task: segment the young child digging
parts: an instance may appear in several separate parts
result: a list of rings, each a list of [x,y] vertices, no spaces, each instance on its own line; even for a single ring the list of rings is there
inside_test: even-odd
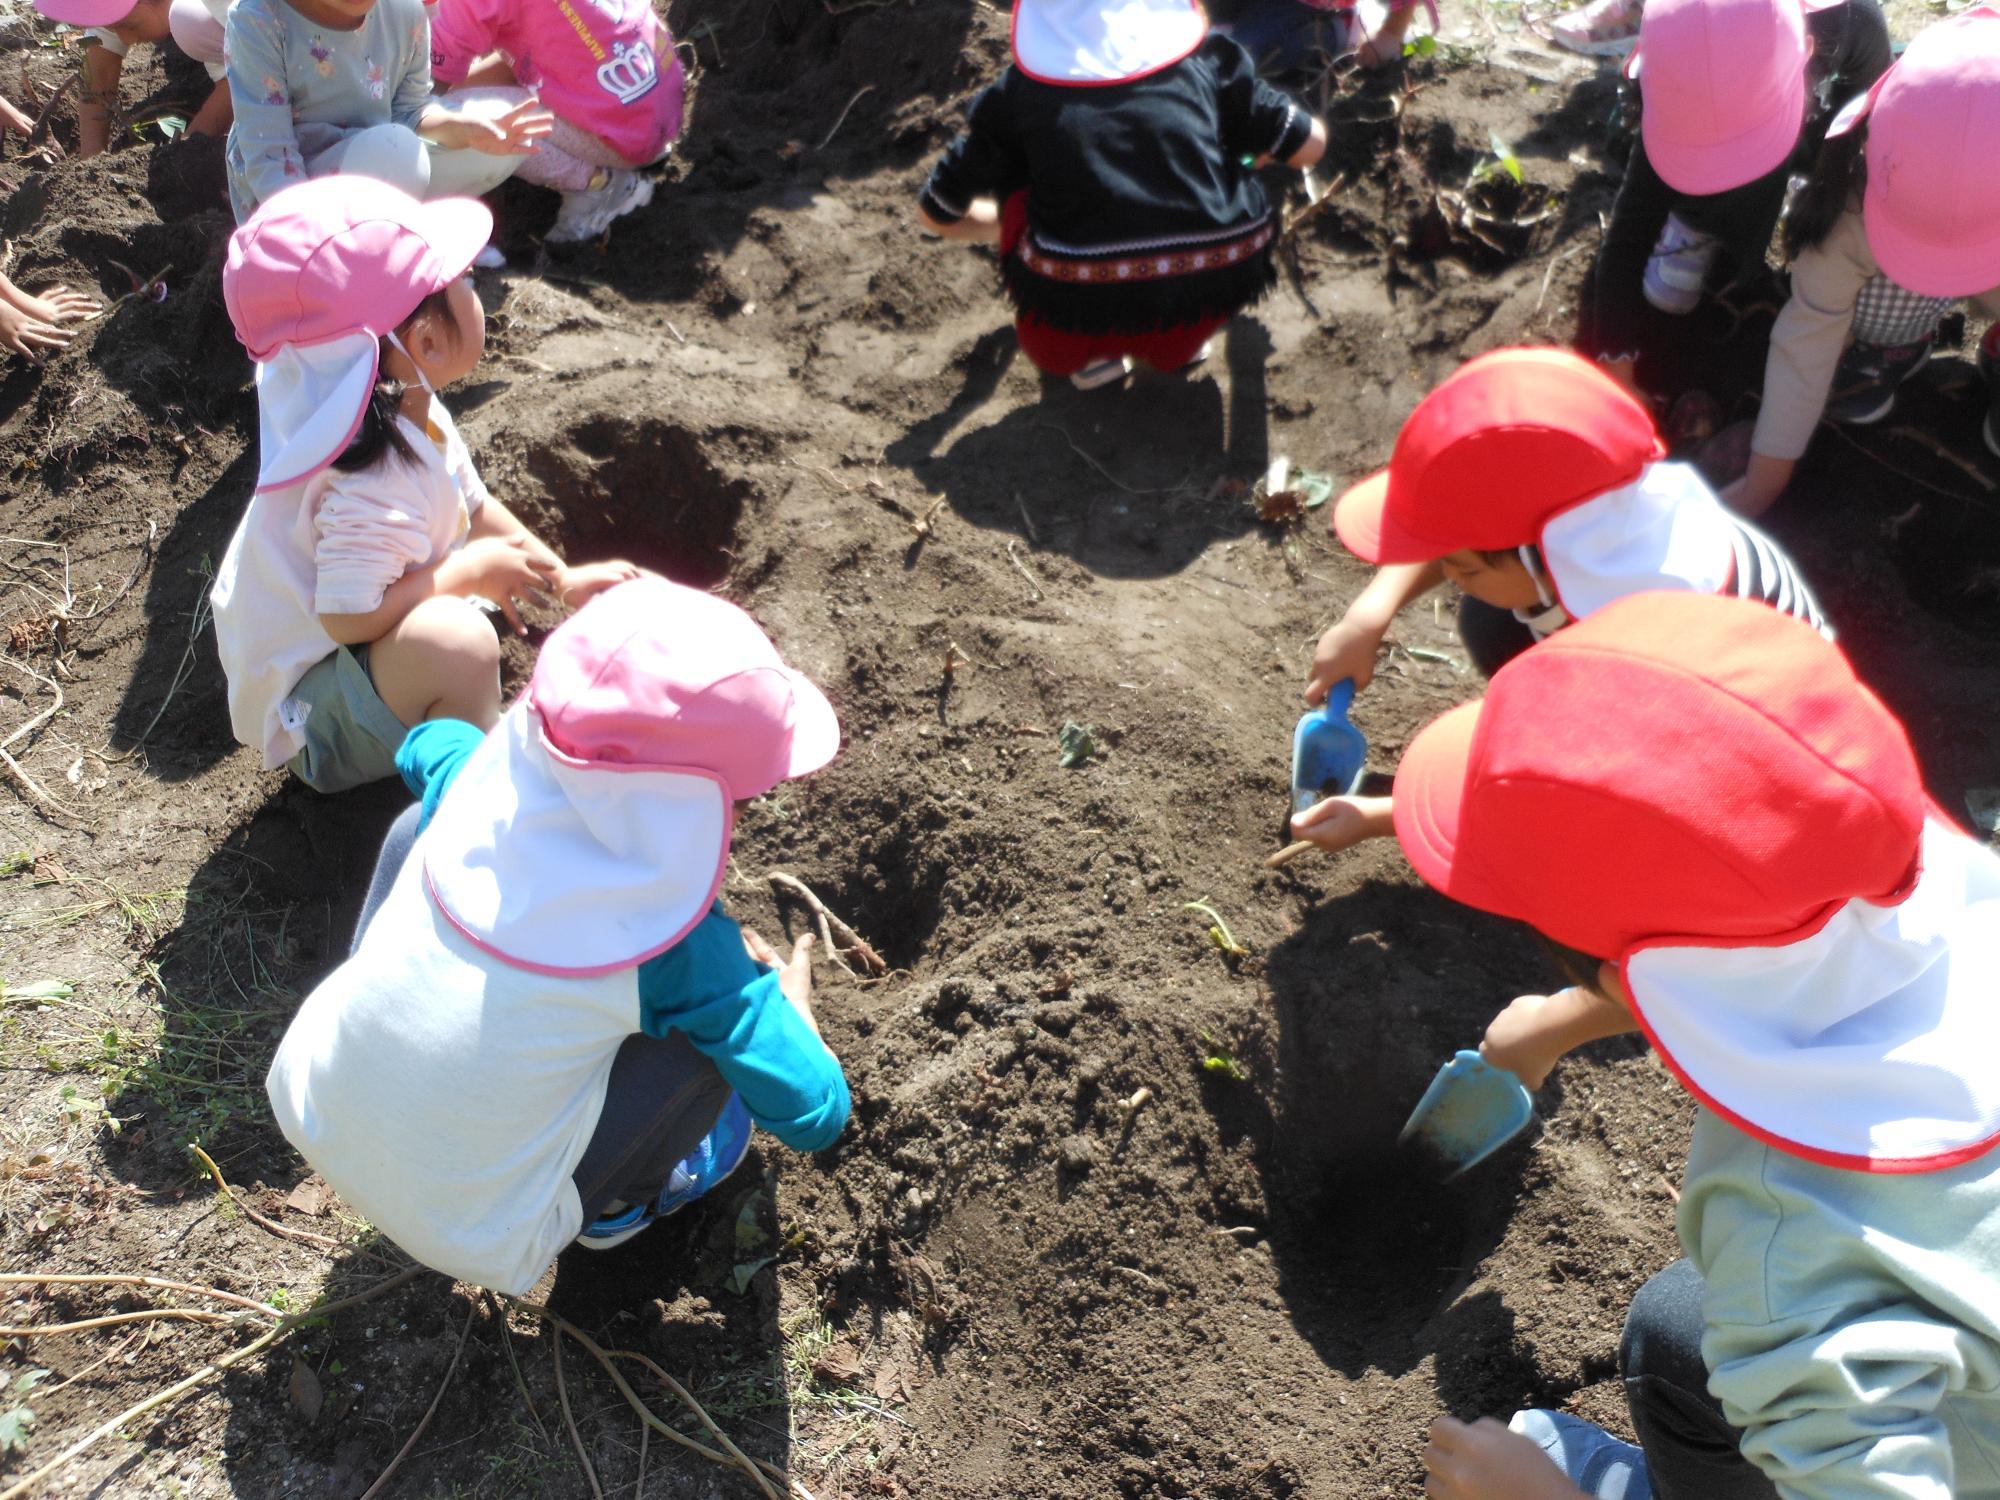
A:
[[[1639,359],[1648,329],[1647,305],[1672,318],[1692,314],[1721,265],[1737,279],[1763,269],[1794,159],[1814,145],[1828,115],[1817,104],[1822,94],[1837,103],[1868,89],[1890,65],[1888,28],[1874,0],[1711,0],[1652,0],[1645,8],[1639,47],[1631,68],[1643,96],[1641,127],[1594,266],[1586,340],[1608,371],[1631,389],[1639,387]]]
[[[2000,10],[1983,6],[1926,28],[1866,97],[1855,101],[1832,126],[1809,182],[1787,217],[1786,247],[1792,263],[1792,289],[1772,331],[1748,472],[1725,496],[1743,515],[1759,515],[1783,493],[1822,416],[1857,426],[1886,417],[1900,387],[1928,361],[1941,317],[1962,297],[1988,318],[2000,315],[2000,76]],[[1989,396],[1981,431],[1988,450],[2000,456],[2000,326],[1988,329],[1977,354]]]
[[[769,947],[727,918],[716,898],[727,868],[733,805],[827,764],[839,747],[833,709],[738,608],[710,595],[648,577],[607,591],[549,637],[526,693],[489,735],[443,720],[412,733],[400,763],[422,800],[391,833],[350,959],[307,998],[277,1051],[266,1087],[283,1133],[353,1207],[416,1258],[450,1276],[520,1295],[569,1242],[606,1249],[711,1189],[742,1161],[755,1122],[798,1151],[830,1147],[849,1116],[848,1086],[812,1021],[808,936],[779,969]]]
[[[1384,636],[1399,610],[1446,578],[1458,586],[1460,635],[1474,664],[1487,676],[1540,639],[1626,595],[1663,588],[1753,598],[1825,629],[1817,604],[1791,562],[1767,537],[1728,512],[1690,464],[1662,462],[1665,450],[1646,407],[1594,365],[1567,351],[1508,348],[1469,361],[1422,400],[1401,429],[1389,466],[1345,494],[1335,505],[1334,528],[1352,552],[1380,566],[1375,577],[1319,642],[1304,693],[1317,704],[1336,681],[1368,685]],[[1296,836],[1333,851],[1390,832],[1390,801],[1384,797],[1334,797],[1307,809],[1292,821]]]
[[[420,199],[481,194],[499,185],[551,130],[554,118],[533,99],[511,92],[464,91],[445,102],[432,96],[429,27],[423,0],[232,0],[227,21],[228,76],[235,113],[226,154],[231,201],[239,224],[279,190],[307,178],[346,172],[379,178]]]
[[[502,0],[439,0],[431,15],[432,78],[453,88],[517,88],[519,99],[536,98],[555,116],[552,131],[517,169],[520,179],[561,192],[562,202],[555,225],[544,238],[553,243],[576,243],[600,237],[614,220],[650,202],[654,184],[637,170],[662,158],[681,131],[685,76],[672,39],[647,0],[548,0],[524,5]]]
[[[1802,623],[1744,600],[1654,593],[1618,601],[1501,670],[1485,698],[1427,726],[1405,753],[1395,788],[1395,832],[1418,874],[1455,901],[1526,922],[1557,943],[1602,961],[1594,985],[1515,1000],[1486,1033],[1485,1055],[1536,1087],[1564,1051],[1593,1038],[1640,1029],[1699,1105],[1677,1216],[1685,1258],[1652,1279],[1631,1304],[1620,1358],[1638,1449],[1562,1412],[1524,1411],[1513,1422],[1437,1420],[1424,1455],[1427,1494],[1442,1500],[1748,1500],[1992,1500],[2000,1489],[2000,1044],[1993,987],[2000,956],[2000,859],[1934,808],[1904,731],[1833,646]]]
[[[474,199],[425,204],[368,177],[311,180],[271,201],[232,237],[223,273],[224,298],[239,338],[256,361],[260,430],[258,488],[219,568],[211,599],[237,739],[262,749],[266,769],[286,765],[314,789],[329,793],[395,774],[394,758],[409,726],[444,716],[490,727],[500,714],[499,642],[473,597],[495,601],[517,630],[516,597],[544,594],[572,607],[639,570],[623,561],[569,568],[484,488],[437,390],[474,369],[484,346],[483,310],[464,273],[491,230],[491,214]]]
[[[948,239],[996,241],[1021,349],[1041,371],[1088,389],[1122,380],[1136,359],[1164,372],[1189,367],[1205,357],[1211,335],[1273,284],[1274,214],[1251,165],[1272,159],[1303,169],[1319,161],[1325,146],[1324,126],[1259,78],[1241,46],[1207,31],[1206,17],[1194,0],[1017,0],[1013,14],[1013,63],[972,103],[967,132],[948,148],[923,189],[917,214],[925,228]]]
[[[53,21],[89,29],[93,41],[84,54],[84,91],[78,106],[79,157],[89,158],[108,146],[112,112],[116,107],[125,58],[133,45],[160,45],[171,39],[180,50],[205,67],[213,87],[187,124],[188,133],[221,136],[232,122],[231,100],[225,79],[225,21],[229,0],[35,0],[36,10]]]

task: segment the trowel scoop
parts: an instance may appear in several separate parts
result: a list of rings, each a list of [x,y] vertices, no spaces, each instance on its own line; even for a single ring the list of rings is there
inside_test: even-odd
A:
[[[1454,1178],[1486,1158],[1524,1129],[1534,1119],[1532,1096],[1515,1074],[1486,1062],[1476,1050],[1460,1050],[1438,1071],[1400,1133],[1399,1145],[1414,1141],[1429,1150],[1442,1164],[1451,1168],[1446,1180]]]
[[[1302,715],[1295,730],[1292,763],[1292,809],[1294,816],[1327,797],[1353,795],[1361,780],[1368,750],[1366,737],[1347,718],[1356,687],[1352,679],[1343,679],[1331,685],[1324,704]]]

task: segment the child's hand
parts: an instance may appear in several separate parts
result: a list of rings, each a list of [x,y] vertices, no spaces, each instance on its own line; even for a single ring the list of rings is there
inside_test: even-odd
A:
[[[1494,1418],[1482,1418],[1470,1425],[1445,1416],[1433,1422],[1422,1457],[1426,1473],[1425,1494],[1435,1500],[1582,1500],[1582,1492],[1575,1488],[1532,1439],[1513,1432]]]
[[[474,540],[450,557],[440,570],[439,585],[446,592],[463,595],[477,595],[493,600],[499,607],[517,635],[525,635],[515,596],[545,597],[553,587],[557,567],[535,553],[529,537],[518,535],[507,537],[485,537]]]
[[[1357,693],[1371,682],[1384,631],[1353,620],[1345,616],[1323,634],[1317,646],[1304,693],[1305,702],[1315,706],[1324,702],[1331,685],[1345,678],[1353,678]]]
[[[560,604],[573,609],[580,607],[598,594],[618,584],[644,576],[649,572],[625,560],[612,560],[581,566],[564,566],[557,575],[555,591]]]
[[[71,342],[75,333],[57,326],[56,321],[45,319],[7,302],[0,302],[0,348],[22,356],[32,363],[40,363],[45,350],[59,349]]]
[[[33,296],[22,295],[14,304],[30,316],[48,324],[88,320],[102,312],[102,306],[95,298],[59,285]]]
[[[813,934],[806,933],[797,938],[790,958],[781,964],[777,954],[760,935],[749,929],[744,929],[743,934],[746,951],[753,961],[777,970],[779,988],[815,1034],[819,1034],[811,1003],[811,982],[810,954],[815,942]]]
[[[532,154],[553,128],[555,118],[536,98],[532,98],[511,106],[498,99],[480,98],[455,101],[432,132],[441,145],[473,149],[488,154]]]
[[[1393,835],[1393,803],[1390,797],[1333,797],[1320,801],[1292,818],[1291,827],[1295,837],[1312,842],[1328,852],[1337,852],[1369,838]]]
[[[7,100],[0,98],[0,130],[10,130],[24,137],[30,136],[35,124],[24,112]]]

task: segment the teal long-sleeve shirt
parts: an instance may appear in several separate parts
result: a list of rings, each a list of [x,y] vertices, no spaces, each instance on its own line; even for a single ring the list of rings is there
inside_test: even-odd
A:
[[[638,966],[642,1030],[657,1037],[676,1029],[713,1062],[760,1126],[795,1150],[817,1151],[835,1143],[850,1113],[850,1093],[838,1061],[779,988],[776,972],[748,957],[739,927],[718,904],[678,944]],[[486,736],[472,725],[456,720],[431,720],[410,731],[397,757],[397,768],[422,805],[420,827],[427,826],[445,792]]]

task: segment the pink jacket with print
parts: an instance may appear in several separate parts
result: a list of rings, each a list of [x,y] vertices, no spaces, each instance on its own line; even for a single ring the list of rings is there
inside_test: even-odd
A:
[[[671,36],[657,19],[648,0],[438,0],[431,12],[432,77],[440,83],[461,84],[477,58],[496,50],[508,58],[520,83],[537,91],[543,104],[561,120],[594,134],[635,167],[656,160],[681,131],[684,78]]]

